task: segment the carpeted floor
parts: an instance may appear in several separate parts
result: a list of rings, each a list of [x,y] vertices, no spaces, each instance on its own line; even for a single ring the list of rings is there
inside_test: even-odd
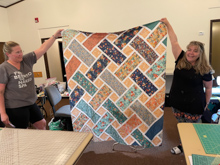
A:
[[[129,146],[119,144],[114,146],[114,151],[113,148],[114,141],[100,142],[95,142],[91,141],[76,164],[77,165],[185,165],[186,163],[185,158],[183,153],[179,155],[174,155],[170,153],[170,149],[178,144],[179,144],[179,134],[177,128],[177,122],[173,115],[170,107],[165,107],[164,112],[164,116],[163,141],[162,146],[158,147],[148,148],[143,150],[139,150],[136,152]],[[50,115],[51,107],[47,101],[45,105],[46,110],[48,115],[46,119],[48,124],[52,116]],[[69,99],[63,99],[57,106],[56,108],[69,103]],[[47,129],[49,129],[48,127],[47,125]]]
[[[179,155],[174,155],[170,153],[170,149],[175,146],[179,143],[179,136],[177,128],[177,122],[173,115],[170,107],[166,107],[164,111],[165,111],[164,116],[164,127],[163,142],[162,146],[158,147],[150,148],[142,150],[134,151],[131,147],[119,144],[114,146],[114,151],[112,150],[114,141],[102,142],[95,142],[91,141],[87,147],[79,160],[78,159],[77,165],[186,165],[184,154],[183,153]]]
[[[114,146],[114,152],[112,148],[115,141],[99,142],[95,142],[91,141],[76,164],[77,165],[186,165],[185,157],[183,153],[179,155],[174,155],[170,153],[171,148],[179,144],[180,140],[179,139],[179,134],[177,128],[177,122],[175,118],[172,113],[171,107],[165,107],[164,112],[164,116],[163,141],[162,146],[158,147],[148,148],[143,150],[139,150],[136,152],[129,146],[119,144]],[[47,101],[45,107],[49,116],[46,119],[48,124],[51,118],[50,114],[51,107]],[[58,108],[62,106],[69,103],[69,99],[64,99],[55,107]],[[47,129],[49,129],[48,127],[47,125]]]

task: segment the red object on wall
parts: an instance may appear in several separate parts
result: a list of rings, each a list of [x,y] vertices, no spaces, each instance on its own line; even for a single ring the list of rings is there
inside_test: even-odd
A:
[[[35,19],[35,23],[38,23],[39,21],[40,20],[36,17]]]

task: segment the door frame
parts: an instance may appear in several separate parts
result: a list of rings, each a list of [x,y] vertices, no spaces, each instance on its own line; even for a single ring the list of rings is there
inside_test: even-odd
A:
[[[213,31],[212,30],[214,21],[215,22],[220,22],[220,19],[216,19],[214,20],[210,20],[210,41],[209,54],[209,61],[211,65],[212,53],[212,37],[213,39],[212,35]]]
[[[47,52],[43,55],[44,57],[44,61],[45,65],[46,73],[47,78],[50,78],[50,74],[48,61]],[[41,41],[42,44],[47,40],[50,38],[42,38]]]
[[[66,74],[64,62],[63,53],[62,45],[62,41],[58,41],[58,46],[60,59],[61,63],[60,66],[61,64],[62,73],[62,77],[64,82],[66,82],[67,78],[66,80]],[[45,64],[46,74],[47,78],[50,78],[50,74],[49,65],[47,53],[47,51],[44,55],[44,60]],[[42,44],[47,40],[50,38],[42,38],[41,41]],[[60,38],[62,37],[57,37]]]
[[[213,54],[212,50],[212,46],[213,42],[212,44],[213,34],[213,29],[212,31],[213,27],[213,23],[218,22],[220,22],[220,19],[216,19],[214,20],[210,20],[210,37],[209,52],[209,63],[212,65],[211,61],[212,63],[212,52]],[[213,87],[214,87],[218,86],[216,82],[216,76],[213,81]]]
[[[5,61],[5,57],[3,51],[2,52],[3,48],[5,42],[0,42],[0,52],[1,50],[0,55],[0,64],[4,62]]]

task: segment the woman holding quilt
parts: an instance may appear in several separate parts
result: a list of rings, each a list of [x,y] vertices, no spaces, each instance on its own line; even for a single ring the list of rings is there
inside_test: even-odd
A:
[[[12,127],[19,128],[27,128],[30,121],[36,129],[46,129],[46,122],[41,113],[40,110],[36,104],[37,97],[36,92],[34,80],[33,70],[33,66],[39,58],[43,56],[48,49],[52,46],[57,37],[61,37],[62,28],[61,30],[59,30],[51,37],[46,41],[36,50],[31,52],[24,55],[22,50],[19,44],[15,42],[11,41],[5,43],[3,48],[3,52],[5,55],[5,61],[0,66],[0,73],[1,77],[0,82],[0,111],[1,121],[7,126],[11,125]]]
[[[194,123],[199,122],[201,118],[204,111],[207,107],[209,103],[212,92],[212,68],[208,62],[205,55],[204,44],[198,41],[191,41],[188,45],[185,52],[181,47],[178,42],[177,37],[172,27],[169,22],[166,18],[162,18],[160,21],[164,23],[167,26],[168,34],[171,44],[172,50],[175,60],[175,68],[173,76],[173,80],[170,92],[170,103],[173,110],[174,115],[179,122],[187,122]],[[183,152],[181,142],[179,145],[171,149],[171,153],[175,154],[179,154]]]

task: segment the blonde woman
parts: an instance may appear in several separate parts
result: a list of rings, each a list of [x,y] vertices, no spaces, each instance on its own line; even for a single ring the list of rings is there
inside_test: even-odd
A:
[[[57,37],[61,37],[61,31],[63,30],[59,30],[45,42],[39,48],[34,51],[24,55],[20,46],[18,43],[12,41],[6,42],[3,48],[3,51],[5,55],[5,61],[0,66],[0,73],[1,77],[0,82],[0,109],[1,121],[7,126],[11,125],[17,128],[27,128],[30,121],[36,129],[46,129],[46,122],[41,113],[39,107],[35,104],[37,97],[35,87],[33,72],[32,68],[37,61],[53,44]]]
[[[178,122],[199,122],[205,109],[206,109],[209,103],[212,91],[212,68],[209,64],[207,60],[205,55],[204,44],[198,41],[191,41],[188,45],[186,51],[183,51],[178,42],[177,37],[172,27],[166,18],[162,18],[161,21],[166,24],[170,41],[171,42],[172,52],[174,56],[176,65],[173,76],[173,80],[170,92],[170,103],[173,110],[174,116],[177,118]],[[179,154],[183,152],[181,142],[178,146],[171,149],[171,153],[175,154]]]

